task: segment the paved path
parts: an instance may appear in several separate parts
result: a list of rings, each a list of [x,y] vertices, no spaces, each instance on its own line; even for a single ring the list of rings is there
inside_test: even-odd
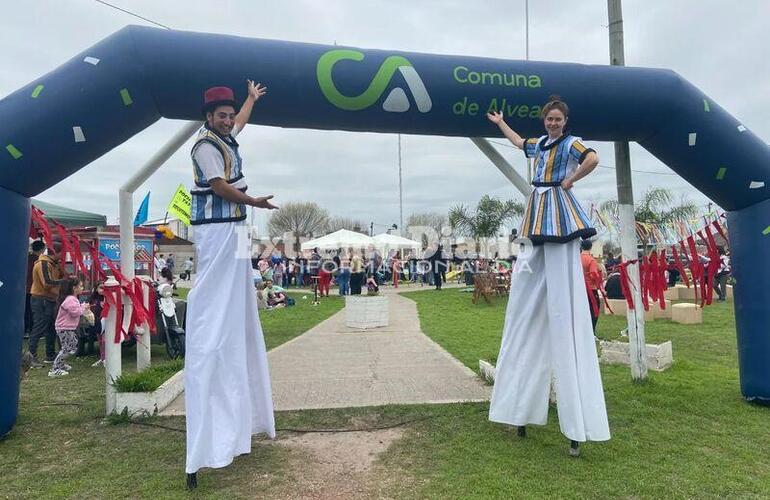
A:
[[[385,293],[389,298],[389,326],[372,330],[363,331],[346,327],[344,309],[300,336],[268,352],[274,403],[277,411],[288,410],[369,406],[392,404],[440,403],[488,400],[491,388],[483,384],[476,374],[453,357],[421,332],[415,303],[387,289]],[[184,415],[184,403],[182,394],[161,415]]]

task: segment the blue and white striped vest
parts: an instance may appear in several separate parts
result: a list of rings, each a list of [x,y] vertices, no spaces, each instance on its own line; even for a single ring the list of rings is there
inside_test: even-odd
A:
[[[231,135],[224,139],[205,125],[200,131],[191,152],[195,182],[195,186],[191,191],[192,200],[191,209],[191,225],[197,225],[209,223],[229,222],[245,220],[247,215],[246,206],[240,203],[234,203],[226,200],[215,194],[195,159],[195,152],[203,143],[208,143],[216,147],[223,156],[225,169],[223,179],[236,188],[244,192],[248,189],[242,173],[242,160],[238,151],[238,144]]]

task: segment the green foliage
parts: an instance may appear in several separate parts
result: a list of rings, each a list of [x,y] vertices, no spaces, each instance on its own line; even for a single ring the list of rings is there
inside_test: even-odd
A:
[[[31,370],[21,384],[18,423],[0,443],[0,497],[27,499],[52,498],[186,498],[190,496],[184,487],[185,434],[140,424],[147,422],[160,422],[169,427],[185,429],[184,417],[159,417],[149,420],[122,412],[105,417],[105,378],[103,369],[90,367],[95,358],[72,358],[68,361],[73,367],[70,376],[55,379],[47,378],[47,370]],[[259,491],[260,498],[291,498],[296,496],[296,479],[287,474],[295,458],[283,447],[255,438],[250,455],[239,457],[228,467],[207,473],[194,496],[198,498],[254,498],[254,492]],[[344,301],[336,297],[324,298],[319,306],[312,306],[310,299],[302,300],[301,295],[291,294],[297,301],[297,306],[260,313],[266,344],[271,348],[297,336],[340,309]],[[123,373],[129,373],[137,360],[134,349],[123,349]],[[163,345],[152,345],[153,360],[166,359]],[[40,470],[50,475],[51,481],[40,481]],[[277,424],[282,425],[281,414],[277,413]]]
[[[637,200],[634,210],[634,215],[637,222],[653,224],[653,225],[668,224],[674,222],[691,220],[701,215],[698,207],[693,203],[685,199],[680,200],[678,205],[672,206],[673,196],[669,189],[658,187],[651,187],[644,194],[641,200]],[[607,200],[600,205],[599,210],[617,217],[618,215],[619,205],[617,200]],[[642,234],[642,244],[648,245],[648,238]]]
[[[457,230],[463,235],[473,237],[476,241],[476,251],[480,251],[480,244],[479,240],[494,237],[506,221],[515,217],[520,216],[525,212],[522,204],[513,200],[503,201],[484,194],[474,211],[462,204],[452,207],[449,212],[448,219],[452,228]]]
[[[115,380],[113,384],[118,392],[153,392],[172,376],[176,373],[184,368],[184,359],[177,359],[157,364],[154,364],[150,367],[140,372],[131,372],[123,374]]]
[[[748,404],[740,397],[733,305],[730,301],[705,307],[703,325],[681,325],[660,318],[646,324],[647,343],[673,342],[674,366],[663,373],[651,372],[645,384],[632,383],[628,366],[602,365],[601,370],[612,438],[609,442],[583,444],[583,455],[578,461],[567,456],[568,442],[560,431],[555,408],[551,407],[547,426],[529,426],[527,439],[518,438],[513,427],[488,422],[487,404],[468,405],[464,413],[455,408],[452,419],[436,419],[418,424],[390,449],[382,461],[389,470],[410,470],[410,474],[390,496],[402,498],[770,498],[770,457],[767,453],[767,423],[770,418],[770,408]],[[478,360],[491,357],[500,347],[506,299],[470,308],[470,296],[458,293],[416,293],[404,294],[416,301],[423,331],[472,370],[478,370]],[[597,333],[600,338],[621,340],[619,333],[625,326],[625,317],[601,316]],[[532,325],[532,335],[541,335],[542,325]]]

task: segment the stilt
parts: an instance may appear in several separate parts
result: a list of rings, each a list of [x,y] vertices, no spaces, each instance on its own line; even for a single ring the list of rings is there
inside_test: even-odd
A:
[[[197,488],[197,473],[189,473],[186,475],[186,479],[187,489],[189,490],[193,490]]]
[[[580,456],[579,443],[578,441],[571,440],[570,445],[569,451],[569,455],[572,457],[578,457]]]
[[[522,438],[526,437],[526,426],[525,426],[521,425],[523,426],[518,426],[517,431],[517,435]]]

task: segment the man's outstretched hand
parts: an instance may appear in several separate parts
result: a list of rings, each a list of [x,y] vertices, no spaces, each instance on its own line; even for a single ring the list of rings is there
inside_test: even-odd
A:
[[[259,197],[253,199],[251,205],[257,208],[272,209],[278,209],[278,207],[274,205],[269,201],[275,196],[271,195],[270,194],[269,196]]]
[[[252,97],[255,101],[267,93],[267,87],[263,87],[260,83],[255,83],[251,80],[247,80],[247,87],[249,96]]]

